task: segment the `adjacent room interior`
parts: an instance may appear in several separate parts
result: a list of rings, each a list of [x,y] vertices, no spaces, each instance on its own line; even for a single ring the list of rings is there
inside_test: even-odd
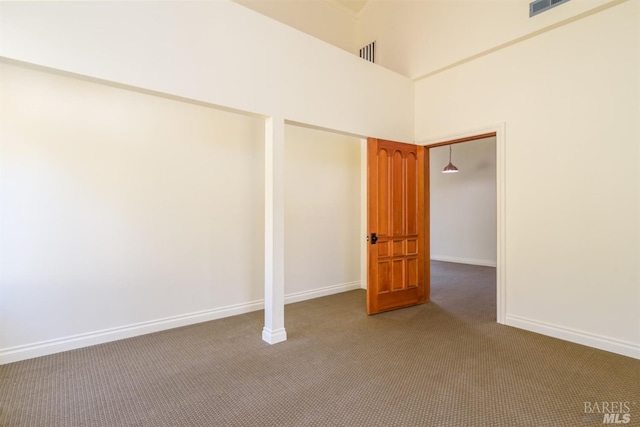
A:
[[[493,136],[460,143],[438,146],[430,149],[430,196],[431,282],[446,283],[456,282],[468,290],[467,299],[492,300],[485,305],[493,309],[492,318],[496,322],[495,303],[495,280],[490,290],[479,294],[473,289],[474,283],[455,275],[459,271],[473,275],[473,271],[480,275],[494,275],[497,264],[497,223],[496,138]],[[455,173],[443,172],[450,164],[454,166]],[[432,300],[437,302],[439,295],[432,293]]]

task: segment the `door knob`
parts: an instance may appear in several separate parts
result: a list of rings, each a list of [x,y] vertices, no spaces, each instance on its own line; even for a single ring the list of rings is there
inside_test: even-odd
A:
[[[371,244],[376,244],[376,243],[378,239],[377,235],[375,234],[377,233],[372,233],[371,236]]]

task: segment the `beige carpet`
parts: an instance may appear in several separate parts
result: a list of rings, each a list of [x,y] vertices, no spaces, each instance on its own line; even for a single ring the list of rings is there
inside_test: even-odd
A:
[[[515,426],[602,426],[603,414],[584,414],[584,402],[629,402],[630,425],[640,426],[640,361],[495,324],[495,268],[433,262],[432,303],[369,317],[365,313],[365,291],[355,291],[290,305],[285,309],[289,341],[271,347],[260,340],[262,313],[258,312],[21,362],[0,366],[0,425],[9,427],[126,426]]]

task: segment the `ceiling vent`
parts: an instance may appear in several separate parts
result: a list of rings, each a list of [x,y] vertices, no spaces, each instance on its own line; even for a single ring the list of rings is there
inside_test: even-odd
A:
[[[362,58],[370,62],[375,63],[376,44],[375,40],[369,44],[365,46],[360,49],[359,54],[360,58]]]
[[[568,2],[570,0],[537,0],[529,3],[530,9],[530,17],[539,14],[561,4]]]

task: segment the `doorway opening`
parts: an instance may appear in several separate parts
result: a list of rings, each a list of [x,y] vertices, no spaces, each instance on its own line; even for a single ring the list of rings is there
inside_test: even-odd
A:
[[[421,144],[429,149],[430,165],[428,173],[431,178],[429,188],[430,211],[432,282],[432,300],[438,301],[438,286],[460,286],[455,298],[473,305],[477,313],[501,324],[505,323],[505,214],[504,200],[505,186],[505,142],[504,123],[481,130],[425,142]],[[480,283],[484,286],[495,286],[495,294],[484,292],[478,297],[469,288],[464,286],[465,282]],[[449,147],[452,147],[452,160],[461,172],[452,174],[440,174],[449,160]],[[476,229],[482,222],[489,231]],[[495,299],[495,311],[493,301],[487,301],[488,296]],[[494,225],[486,226],[490,220]],[[483,195],[491,200],[483,200]],[[487,307],[491,308],[488,314]]]
[[[430,244],[431,300],[459,317],[474,321],[496,321],[496,263],[497,259],[496,186],[496,135],[480,136],[475,139],[429,148],[430,168],[429,188],[430,204]]]

